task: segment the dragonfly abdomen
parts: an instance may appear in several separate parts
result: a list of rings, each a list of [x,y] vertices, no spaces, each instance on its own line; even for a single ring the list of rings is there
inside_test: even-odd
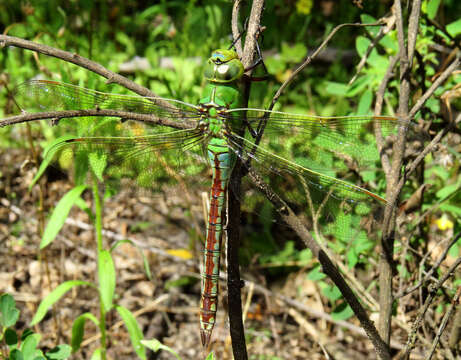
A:
[[[213,175],[207,226],[206,239],[204,254],[204,271],[202,271],[202,292],[200,306],[201,339],[204,346],[208,345],[215,322],[217,308],[218,286],[219,275],[220,253],[223,225],[223,211],[226,199],[226,194],[231,170],[235,161],[233,155],[229,152],[227,147],[221,139],[213,139],[208,146],[208,156],[212,166]]]

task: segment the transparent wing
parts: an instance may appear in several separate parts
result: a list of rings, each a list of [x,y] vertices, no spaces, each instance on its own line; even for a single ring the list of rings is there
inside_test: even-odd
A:
[[[68,84],[46,80],[34,80],[23,83],[17,86],[14,92],[14,96],[22,109],[29,111],[32,110],[44,111],[49,110],[72,110],[103,109],[116,110],[146,114],[154,114],[159,117],[175,119],[195,119],[199,117],[199,112],[196,106],[177,100],[165,99],[158,97],[145,97],[115,94],[100,92]]]
[[[206,166],[200,155],[201,145],[204,136],[199,130],[194,129],[190,130],[176,130],[146,135],[75,137],[67,137],[49,149],[45,155],[45,159],[58,161],[60,165],[73,164],[76,178],[82,180],[88,176],[90,170],[101,182],[114,184],[126,179],[133,181],[136,186],[151,190],[155,190],[165,183],[171,183],[174,174],[182,175],[187,173],[191,175],[200,173]]]
[[[250,128],[256,133],[262,130],[263,135],[261,144],[269,146],[268,150],[278,154],[282,148],[289,152],[292,158],[305,161],[303,165],[313,170],[321,170],[334,169],[333,173],[342,168],[350,167],[365,168],[375,163],[380,158],[376,147],[375,128],[385,137],[396,134],[399,127],[406,127],[408,131],[408,137],[424,142],[427,138],[412,123],[406,122],[390,116],[360,116],[326,117],[310,116],[254,109],[238,109],[228,111],[235,116],[247,115],[247,122]],[[333,163],[333,158],[342,159],[343,165]]]

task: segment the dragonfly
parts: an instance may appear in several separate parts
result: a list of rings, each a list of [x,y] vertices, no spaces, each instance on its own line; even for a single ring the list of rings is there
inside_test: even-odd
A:
[[[375,166],[379,158],[373,129],[378,128],[384,138],[393,136],[401,126],[408,127],[412,124],[391,116],[349,116],[323,117],[244,107],[239,82],[245,70],[236,52],[228,49],[214,50],[204,67],[205,88],[197,104],[158,97],[143,97],[100,92],[50,80],[32,80],[18,86],[15,96],[22,109],[28,111],[86,110],[85,118],[70,118],[58,121],[58,128],[64,120],[75,126],[77,135],[66,138],[53,147],[52,155],[70,148],[74,156],[93,154],[98,161],[89,161],[94,172],[133,177],[140,186],[150,187],[161,174],[167,175],[162,158],[179,169],[189,168],[196,163],[205,164],[211,168],[211,186],[201,276],[200,331],[202,346],[208,346],[216,320],[220,258],[227,194],[231,185],[230,176],[237,159],[258,174],[290,204],[300,208],[306,219],[306,226],[317,233],[319,225],[325,229],[326,236],[335,236],[352,239],[374,231],[363,219],[368,214],[376,222],[383,208],[388,205],[385,199],[371,190],[361,186],[361,177],[347,178],[351,168],[357,173],[366,167]],[[178,128],[151,124],[132,114],[151,116],[157,119],[167,119]],[[112,114],[123,120],[101,116]],[[119,111],[115,115],[109,111]]]

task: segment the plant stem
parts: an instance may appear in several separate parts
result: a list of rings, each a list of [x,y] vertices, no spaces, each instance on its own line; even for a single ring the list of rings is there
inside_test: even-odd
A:
[[[102,237],[102,209],[101,200],[99,196],[99,192],[97,182],[96,180],[93,180],[93,188],[92,186],[93,195],[95,210],[95,230],[96,234],[97,246],[98,253],[102,251],[103,250]]]
[[[93,178],[93,184],[92,188],[95,212],[95,231],[97,243],[97,257],[99,260],[99,253],[103,250],[102,237],[102,208],[101,199],[99,195],[97,180]],[[107,348],[106,340],[106,310],[103,303],[100,298],[100,312],[99,327],[101,335],[101,359],[106,360],[106,346]]]

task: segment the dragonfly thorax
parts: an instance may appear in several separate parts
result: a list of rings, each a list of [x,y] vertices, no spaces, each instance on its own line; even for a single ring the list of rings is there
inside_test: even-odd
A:
[[[225,134],[229,129],[228,128],[226,113],[227,109],[223,107],[213,103],[209,103],[207,104],[200,104],[199,109],[202,114],[201,118],[198,124],[198,128],[202,131],[206,133],[210,136],[218,137],[223,138]]]

